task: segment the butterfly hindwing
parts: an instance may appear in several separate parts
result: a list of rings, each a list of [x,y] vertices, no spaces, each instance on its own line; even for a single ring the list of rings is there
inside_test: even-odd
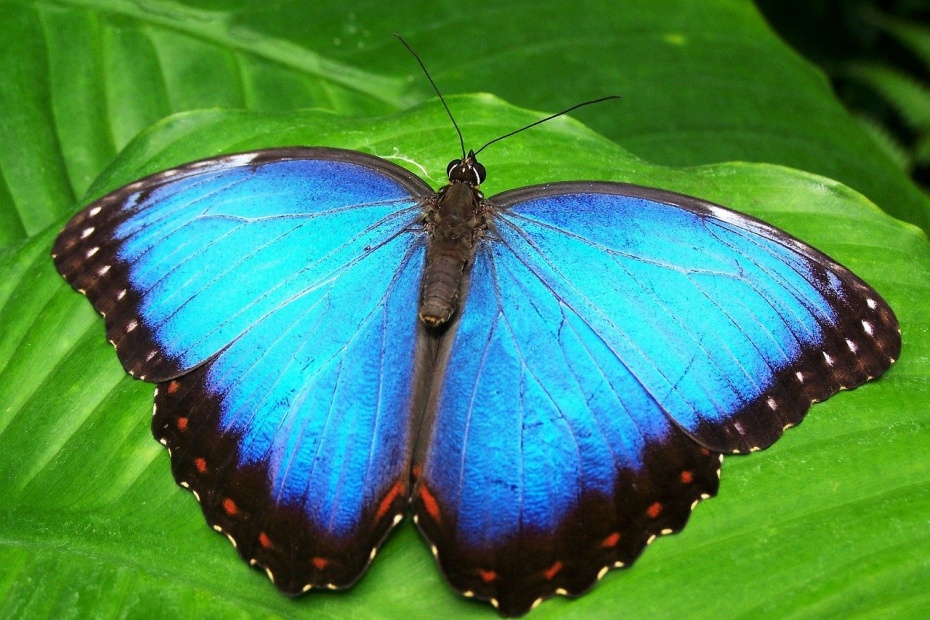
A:
[[[419,474],[412,505],[421,529],[434,546],[441,566],[458,589],[493,602],[508,614],[522,614],[536,601],[556,593],[578,594],[609,567],[629,564],[653,536],[681,529],[695,501],[716,492],[720,453],[765,448],[802,417],[813,401],[882,373],[899,353],[900,341],[894,316],[883,300],[855,276],[819,252],[761,222],[708,203],[670,193],[610,183],[574,183],[516,190],[490,199],[491,228],[478,251],[462,316],[445,346],[445,374],[432,401],[433,435],[414,472]],[[851,327],[858,327],[858,340],[849,345]]]
[[[418,292],[422,251],[399,237],[365,260],[372,265],[355,265],[351,278],[364,277],[365,288],[337,279],[312,303],[296,309],[288,305],[262,321],[201,367],[179,378],[159,385],[152,432],[170,448],[175,479],[196,493],[208,522],[233,540],[243,558],[266,569],[278,587],[293,595],[312,587],[343,588],[355,582],[406,505],[409,474],[410,418],[413,364],[410,353],[417,328],[416,312],[407,301]],[[397,274],[383,273],[381,263],[400,266]]]
[[[158,383],[152,433],[169,448],[176,481],[196,494],[208,522],[231,539],[244,559],[265,569],[279,589],[294,595],[311,588],[347,588],[362,574],[378,546],[406,509],[409,483],[416,308],[425,242],[417,224],[423,198],[433,193],[420,180],[392,164],[356,153],[326,149],[281,149],[209,160],[150,177],[99,200],[70,222],[55,247],[55,261],[64,275],[106,315],[110,337],[127,369]]]
[[[588,589],[608,567],[632,563],[653,536],[682,529],[694,503],[717,492],[720,457],[693,442],[665,417],[657,403],[630,378],[610,373],[610,352],[578,315],[573,314],[501,244],[488,244],[476,256],[468,298],[451,347],[435,414],[434,429],[424,461],[414,470],[419,474],[412,505],[419,527],[433,544],[439,562],[454,588],[491,602],[507,615],[522,615],[538,600],[559,592],[576,595]]]

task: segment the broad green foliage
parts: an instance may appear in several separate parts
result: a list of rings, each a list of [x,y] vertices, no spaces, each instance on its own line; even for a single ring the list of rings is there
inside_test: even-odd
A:
[[[392,535],[366,576],[352,591],[285,599],[260,574],[245,567],[225,539],[208,529],[191,494],[173,485],[167,455],[147,431],[153,386],[128,379],[104,337],[103,321],[55,272],[47,252],[62,221],[82,204],[145,174],[198,158],[262,147],[304,144],[352,148],[391,159],[438,185],[458,142],[439,103],[429,98],[412,60],[388,34],[394,28],[409,36],[451,92],[483,89],[538,110],[551,110],[606,91],[625,94],[621,102],[580,114],[608,138],[563,118],[488,149],[486,194],[549,180],[604,179],[652,185],[703,197],[764,218],[823,250],[869,281],[896,309],[905,338],[902,359],[883,379],[814,407],[807,420],[764,453],[725,459],[720,496],[698,507],[684,532],[652,545],[633,569],[613,572],[577,603],[554,599],[529,617],[593,617],[850,616],[853,612],[918,617],[930,614],[926,577],[930,570],[930,469],[924,456],[930,441],[929,332],[930,250],[923,232],[889,217],[863,196],[827,178],[772,165],[712,162],[738,158],[802,164],[820,157],[889,211],[914,215],[924,207],[905,180],[880,172],[893,163],[855,147],[860,135],[815,73],[779,45],[746,2],[668,3],[681,11],[634,2],[590,16],[544,4],[538,17],[527,9],[444,7],[397,24],[407,10],[384,3],[350,9],[333,6],[252,8],[254,3],[201,2],[200,8],[158,0],[130,3],[85,0],[76,3],[0,1],[0,238],[0,471],[0,614],[4,617],[118,616],[427,618],[442,613],[494,618],[491,607],[459,599],[444,583],[431,555],[408,522]],[[450,96],[468,141],[479,142],[539,118],[492,95]],[[714,145],[701,150],[724,113],[729,120]],[[643,160],[706,165],[684,170],[658,166]],[[732,108],[708,96],[714,92],[734,100]],[[690,109],[704,92],[704,115]],[[677,93],[662,82],[678,79]],[[306,105],[324,110],[288,111]]]

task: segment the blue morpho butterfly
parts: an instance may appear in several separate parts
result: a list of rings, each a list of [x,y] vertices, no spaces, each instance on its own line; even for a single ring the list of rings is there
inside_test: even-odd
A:
[[[170,451],[174,477],[197,496],[209,524],[229,537],[247,563],[263,568],[281,591],[294,595],[316,588],[344,589],[358,580],[393,527],[409,509],[451,584],[464,595],[489,600],[506,615],[519,615],[552,594],[579,595],[613,567],[629,566],[652,539],[682,529],[697,502],[717,493],[721,455],[763,449],[802,418],[812,403],[881,375],[901,352],[895,314],[873,289],[829,257],[770,225],[703,200],[662,190],[610,182],[565,182],[515,189],[486,199],[478,189],[486,171],[463,146],[463,158],[448,165],[449,184],[437,192],[402,167],[367,154],[330,148],[282,148],[211,158],[149,176],[101,198],[72,217],[52,250],[57,270],[105,316],[108,337],[130,375],[157,384],[152,432]]]

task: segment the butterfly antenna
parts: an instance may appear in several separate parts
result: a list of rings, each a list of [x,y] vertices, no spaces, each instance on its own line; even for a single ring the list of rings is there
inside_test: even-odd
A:
[[[559,112],[534,122],[521,128],[494,139],[485,144],[475,152],[475,156],[490,145],[494,143],[519,133],[572,111],[579,108],[609,100],[622,98],[618,95],[611,95],[600,98],[579,103]]]
[[[459,137],[463,161],[466,157],[464,139],[457,123],[452,114],[450,109],[437,86],[417,52],[411,47],[401,35],[395,33],[394,36],[398,38],[401,42],[415,58],[421,67],[423,71],[446,110],[449,117]]]

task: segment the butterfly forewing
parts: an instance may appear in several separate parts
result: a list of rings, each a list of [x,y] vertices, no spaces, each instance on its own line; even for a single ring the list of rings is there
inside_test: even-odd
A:
[[[53,252],[58,269],[75,288],[84,291],[106,319],[108,336],[127,370],[135,376],[158,382],[178,375],[204,362],[283,303],[352,264],[362,253],[407,227],[420,215],[419,201],[432,191],[416,177],[386,161],[347,150],[294,148],[262,151],[201,161],[158,174],[129,185],[97,201],[74,217],[57,239]]]

